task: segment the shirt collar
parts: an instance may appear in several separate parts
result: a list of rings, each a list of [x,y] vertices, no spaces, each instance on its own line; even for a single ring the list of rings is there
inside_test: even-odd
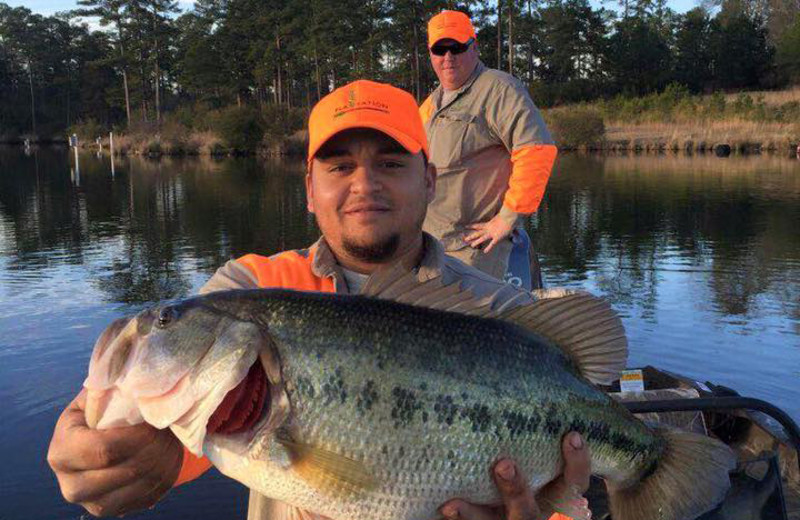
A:
[[[462,86],[453,91],[455,94],[452,99],[453,101],[457,98],[461,96],[461,94],[471,87],[472,85],[486,68],[487,67],[479,59],[472,73]],[[444,93],[444,89],[440,83],[436,90],[434,99],[436,102],[435,110],[442,108],[441,103]]]

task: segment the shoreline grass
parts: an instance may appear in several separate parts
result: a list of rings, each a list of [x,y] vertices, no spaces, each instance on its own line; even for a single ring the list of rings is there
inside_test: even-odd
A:
[[[733,153],[793,152],[800,142],[800,87],[774,92],[761,91],[695,96],[679,85],[670,85],[663,92],[637,98],[617,97],[613,99],[543,110],[545,119],[551,127],[561,149],[569,150],[628,151],[659,152],[667,150],[691,152],[715,151],[718,147],[729,148]],[[587,120],[596,120],[592,127],[597,130],[586,135]]]
[[[610,99],[544,109],[543,116],[560,150],[661,153],[668,151],[687,153],[704,152],[747,154],[769,153],[794,154],[800,142],[800,86],[780,91],[761,91],[692,95],[681,85],[670,85],[662,92],[640,97],[619,96]],[[303,109],[281,109],[270,106],[214,109],[199,104],[170,113],[162,123],[135,123],[123,133],[115,133],[115,153],[142,155],[151,157],[193,155],[222,156],[231,155],[302,156],[306,151],[307,135],[303,128],[306,115]],[[97,150],[96,138],[100,136],[103,150],[108,150],[108,130],[91,120],[74,125],[69,132],[78,134],[82,148]],[[67,143],[66,136],[41,141]],[[25,135],[14,141],[20,144]]]

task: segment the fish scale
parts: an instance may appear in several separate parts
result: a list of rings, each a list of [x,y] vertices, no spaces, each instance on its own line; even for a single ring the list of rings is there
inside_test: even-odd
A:
[[[439,313],[412,307],[399,308],[396,304],[351,298],[343,305],[328,298],[288,295],[266,322],[282,363],[283,377],[288,381],[302,381],[311,388],[286,387],[292,407],[292,426],[299,440],[363,462],[369,468],[393,468],[375,475],[384,483],[373,492],[378,496],[404,496],[400,510],[383,511],[381,518],[429,518],[430,512],[451,496],[469,496],[480,502],[495,502],[499,499],[486,471],[500,457],[513,455],[536,488],[554,478],[560,457],[560,438],[571,429],[584,432],[597,460],[593,460],[595,470],[601,472],[615,460],[604,454],[615,455],[623,447],[633,453],[658,452],[658,441],[642,424],[626,414],[618,414],[619,430],[630,431],[622,443],[606,447],[608,430],[583,427],[588,421],[572,420],[567,409],[580,406],[586,413],[619,409],[614,402],[581,378],[561,349],[521,328],[494,320],[448,315],[448,326],[442,327]],[[311,510],[336,516],[329,508],[330,497],[309,488],[301,496],[316,496]],[[369,410],[358,407],[358,388],[373,387],[375,396]],[[362,516],[369,500],[353,492],[354,512]],[[458,463],[452,470],[444,465],[449,453],[458,453]],[[526,428],[509,427],[509,416],[534,427]],[[273,497],[269,481],[254,487]],[[297,496],[283,495],[279,498],[296,504]],[[349,335],[338,332],[352,325],[356,326]],[[387,452],[382,449],[386,445],[402,447]],[[412,482],[426,483],[416,488]]]

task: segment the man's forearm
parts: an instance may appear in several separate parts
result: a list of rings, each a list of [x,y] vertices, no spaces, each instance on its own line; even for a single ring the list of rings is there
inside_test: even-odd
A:
[[[514,150],[511,155],[512,171],[509,180],[509,187],[504,198],[503,207],[499,213],[504,220],[520,214],[527,215],[534,213],[538,208],[543,197],[557,154],[557,146],[550,144],[528,145]]]

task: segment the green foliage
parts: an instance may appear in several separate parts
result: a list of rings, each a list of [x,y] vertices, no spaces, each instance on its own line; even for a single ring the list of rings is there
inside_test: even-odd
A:
[[[776,62],[782,73],[788,80],[800,83],[800,12],[795,17],[794,23],[785,31],[778,44]]]
[[[700,8],[695,8],[687,13],[679,23],[675,37],[674,78],[677,83],[686,85],[689,90],[696,93],[702,91],[703,87],[712,79],[712,71],[713,57],[711,45],[711,22],[705,10]]]
[[[97,137],[105,137],[108,133],[105,128],[92,118],[90,118],[84,121],[80,121],[69,128],[67,132],[70,136],[74,134],[78,136],[80,142],[84,143],[89,142],[94,142]]]
[[[728,13],[723,12],[714,22],[714,31],[712,37],[712,45],[715,58],[714,76],[715,82],[719,88],[752,88],[766,85],[768,78],[767,74],[772,68],[774,49],[769,43],[767,29],[759,17],[736,12]]]
[[[245,153],[255,151],[264,136],[265,126],[262,116],[257,109],[250,107],[230,107],[219,112],[216,118],[216,127],[224,142],[235,152]]]
[[[732,108],[736,114],[748,114],[752,112],[754,107],[754,103],[752,98],[749,94],[745,93],[740,93],[736,98],[732,104]]]
[[[149,141],[145,146],[143,151],[147,155],[153,157],[157,157],[162,155],[164,151],[162,144],[160,139],[156,138]]]
[[[636,94],[642,94],[662,88],[668,83],[671,57],[668,43],[662,34],[648,20],[637,18],[626,18],[617,23],[616,32],[610,37],[608,58],[610,73],[620,91]]]
[[[209,154],[213,156],[222,156],[228,154],[228,150],[222,143],[218,142],[212,142],[208,147]]]
[[[799,130],[800,128],[800,102],[792,101],[774,108],[774,121],[779,122],[788,123],[795,122]],[[800,132],[798,132],[798,136],[800,137]]]
[[[283,107],[272,105],[267,105],[262,112],[262,118],[265,123],[264,128],[265,138],[270,142],[282,141],[285,136],[291,135],[305,126],[306,112],[300,109]]]
[[[567,2],[552,2],[541,10],[541,24],[533,24],[540,34],[539,49],[534,50],[541,63],[538,68],[539,75],[549,84],[568,84],[576,80],[587,79],[599,80],[601,72],[599,65],[606,53],[608,43],[606,38],[610,28],[604,21],[602,12],[593,9],[587,0],[579,0]]]
[[[708,96],[691,95],[683,85],[671,84],[663,92],[639,97],[628,97],[620,95],[610,100],[598,102],[592,105],[607,121],[623,122],[636,124],[645,123],[696,122],[711,120],[723,120],[728,119],[745,120],[769,123],[791,123],[800,120],[800,102],[796,101],[768,105],[761,94],[755,97],[747,93],[739,93],[732,101],[728,101],[723,93],[718,91]]]
[[[575,107],[556,109],[546,112],[545,117],[548,126],[558,146],[563,149],[574,149],[582,147],[589,147],[599,144],[603,141],[605,133],[605,127],[603,118],[600,113],[596,110],[579,105]]]
[[[726,100],[722,92],[719,91],[715,91],[710,98],[705,113],[713,117],[716,116],[722,116],[725,112],[727,104]]]
[[[262,121],[250,118],[253,136],[259,127],[265,132],[265,144],[272,146],[302,126],[310,107],[330,90],[358,77],[388,82],[412,92],[420,102],[436,85],[436,77],[427,61],[426,20],[445,7],[466,10],[475,23],[484,63],[508,71],[509,52],[513,52],[512,74],[526,82],[537,104],[544,107],[602,99],[601,111],[616,109],[630,117],[669,120],[696,113],[703,117],[722,117],[734,110],[715,98],[696,98],[688,95],[800,80],[800,13],[792,6],[779,33],[766,34],[775,24],[767,1],[757,10],[744,0],[718,0],[721,9],[713,14],[698,8],[679,16],[668,8],[666,0],[620,0],[623,12],[610,11],[589,0],[550,0],[546,2],[450,2],[443,0],[310,0],[302,3],[285,0],[198,0],[192,9],[179,14],[175,0],[78,0],[79,8],[68,15],[44,16],[0,3],[0,131],[10,136],[22,133],[61,134],[77,121],[93,120],[104,127],[165,136],[163,146],[188,147],[186,135],[169,138],[164,127],[174,121],[192,132],[216,132],[231,106],[257,106]],[[727,103],[748,117],[772,121],[780,116],[753,99],[751,105],[745,101]],[[103,30],[92,30],[69,16],[95,16]],[[237,145],[252,147],[252,140]]]

